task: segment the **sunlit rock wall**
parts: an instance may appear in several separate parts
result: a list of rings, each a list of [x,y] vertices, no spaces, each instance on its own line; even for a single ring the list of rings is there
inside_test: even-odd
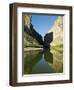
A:
[[[24,22],[25,28],[26,26],[29,30],[30,29],[32,16],[29,14],[30,15],[25,14],[24,17]]]
[[[49,31],[48,33],[53,32],[53,40],[50,45],[53,46],[58,46],[63,44],[63,16],[58,16],[57,20],[55,21],[53,26]]]

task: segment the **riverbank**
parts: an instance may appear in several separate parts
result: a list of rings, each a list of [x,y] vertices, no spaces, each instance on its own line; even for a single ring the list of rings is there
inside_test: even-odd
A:
[[[23,51],[28,51],[39,50],[43,50],[43,48],[36,48],[32,47],[28,47],[23,49],[25,50]]]

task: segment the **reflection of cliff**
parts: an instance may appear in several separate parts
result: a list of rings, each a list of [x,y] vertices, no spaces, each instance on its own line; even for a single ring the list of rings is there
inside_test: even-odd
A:
[[[50,50],[48,49],[44,49],[44,51],[25,51],[24,54],[24,74],[29,74],[44,73],[62,73],[63,71],[63,54],[59,52],[54,50],[55,51],[50,52]]]
[[[47,60],[48,65],[51,67],[55,74],[56,73],[62,73],[63,71],[63,54],[60,52],[55,50],[50,52],[50,50],[49,49],[45,49],[44,52],[44,57],[46,62]]]
[[[43,43],[42,36],[37,32],[36,31],[33,27],[32,22],[31,24],[31,20],[32,16],[28,14],[27,16],[27,14],[25,15],[24,16],[24,33],[25,31],[24,36],[24,43],[25,47],[30,47],[28,46],[33,47],[42,47]]]
[[[28,51],[23,53],[25,53],[24,56],[25,54],[24,59],[24,73],[27,74],[31,74],[32,72],[32,70],[36,63],[37,63],[41,60],[43,52],[41,51],[30,51],[28,52]]]
[[[47,61],[49,63],[53,64],[53,53],[51,53],[49,49],[45,49],[44,52],[44,57],[45,61]]]
[[[53,68],[56,73],[58,72],[62,73],[63,71],[63,53],[59,53],[61,52],[54,50],[50,51],[53,53],[53,64],[49,63],[49,65]]]

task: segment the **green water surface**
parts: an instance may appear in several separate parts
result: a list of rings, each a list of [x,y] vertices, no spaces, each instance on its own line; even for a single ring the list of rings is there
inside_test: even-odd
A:
[[[63,71],[63,53],[58,51],[56,51],[54,50],[50,52],[48,49],[43,50],[37,51],[38,50],[34,51],[25,51],[24,54],[24,74],[34,74],[49,73],[62,73]]]

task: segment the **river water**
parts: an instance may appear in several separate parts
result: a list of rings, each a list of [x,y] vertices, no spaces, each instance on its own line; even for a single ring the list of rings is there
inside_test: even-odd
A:
[[[43,50],[37,51],[38,50],[34,51],[25,51],[24,54],[24,74],[34,74],[49,73],[62,73],[63,71],[63,53],[58,51],[52,50],[53,51],[49,51],[48,49]]]

